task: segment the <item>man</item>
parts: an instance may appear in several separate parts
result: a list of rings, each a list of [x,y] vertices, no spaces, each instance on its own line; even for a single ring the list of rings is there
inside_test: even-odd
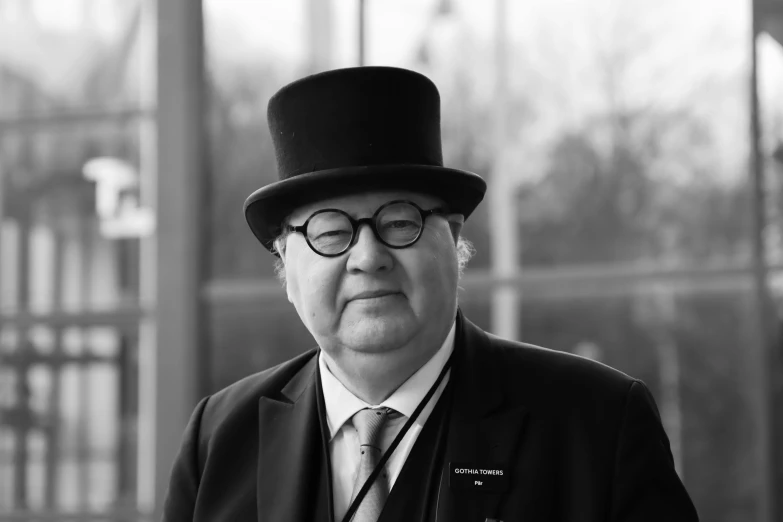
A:
[[[697,514],[675,471],[668,441],[653,399],[643,383],[610,368],[582,358],[495,337],[470,323],[458,309],[457,292],[460,271],[468,255],[459,231],[482,199],[487,185],[478,175],[442,166],[440,134],[440,102],[436,86],[418,73],[395,68],[367,67],[332,71],[305,78],[282,88],[269,102],[269,121],[281,179],[254,192],[245,203],[246,218],[257,239],[278,257],[287,296],[318,346],[275,368],[250,376],[198,403],[173,469],[164,515],[166,521],[467,521],[697,521]]]

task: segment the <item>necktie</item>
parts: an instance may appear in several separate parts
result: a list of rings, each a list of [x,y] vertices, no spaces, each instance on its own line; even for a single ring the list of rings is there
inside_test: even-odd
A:
[[[357,431],[360,444],[361,453],[359,466],[351,497],[351,503],[376,466],[382,455],[380,444],[383,427],[391,412],[390,408],[382,409],[362,409],[353,416],[353,424]],[[388,474],[384,471],[379,474],[362,500],[352,519],[353,522],[376,522],[380,514],[388,495]]]

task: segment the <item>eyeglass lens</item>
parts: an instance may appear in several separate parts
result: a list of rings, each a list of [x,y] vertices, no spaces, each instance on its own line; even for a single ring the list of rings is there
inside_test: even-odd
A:
[[[408,203],[396,203],[383,208],[375,220],[377,231],[382,241],[392,246],[401,247],[408,245],[416,240],[422,228],[422,218],[418,209]],[[344,214],[333,211],[326,211],[314,215],[307,224],[307,234],[310,244],[318,251],[325,254],[335,254],[343,251],[351,244],[353,232],[350,220]]]

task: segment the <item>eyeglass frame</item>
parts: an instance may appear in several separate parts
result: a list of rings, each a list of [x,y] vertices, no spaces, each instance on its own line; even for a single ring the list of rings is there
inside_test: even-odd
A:
[[[425,227],[426,218],[435,215],[448,215],[446,208],[438,207],[428,210],[424,210],[415,203],[408,200],[393,200],[382,205],[375,211],[371,217],[356,219],[341,209],[329,208],[319,210],[310,215],[302,225],[294,226],[287,224],[282,227],[284,232],[289,233],[298,232],[302,234],[311,250],[322,257],[339,257],[352,248],[358,236],[359,228],[366,223],[370,228],[375,238],[386,247],[394,249],[402,249],[412,247],[421,237]],[[389,244],[381,238],[377,228],[377,219],[383,209],[391,205],[400,203],[409,204],[419,211],[422,220],[420,229],[417,235],[410,243],[399,246]],[[311,243],[307,233],[307,227],[309,223],[315,216],[325,212],[336,212],[345,216],[351,224],[352,230],[352,236],[344,250],[334,254],[325,254],[317,250]]]

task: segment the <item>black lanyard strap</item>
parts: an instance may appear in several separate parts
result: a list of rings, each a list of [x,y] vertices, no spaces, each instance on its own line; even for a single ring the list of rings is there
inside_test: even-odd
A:
[[[436,380],[416,408],[401,430],[397,435],[387,450],[383,455],[370,475],[352,502],[341,522],[349,522],[355,513],[364,497],[377,477],[383,469],[393,452],[400,443],[419,415],[424,408],[429,402],[450,368],[452,361],[454,352],[453,351]]]

